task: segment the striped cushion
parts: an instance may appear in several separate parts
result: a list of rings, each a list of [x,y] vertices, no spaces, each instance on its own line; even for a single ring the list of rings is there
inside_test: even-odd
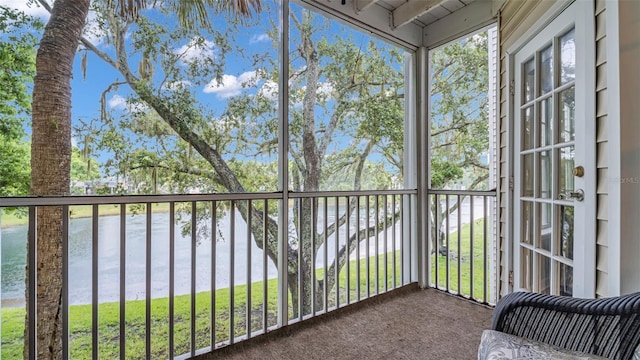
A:
[[[593,354],[616,360],[640,360],[638,349],[640,345],[640,292],[616,297],[593,299],[586,299],[522,292],[515,292],[504,296],[498,303],[494,311],[492,330],[498,331],[552,345],[563,349]]]
[[[520,337],[492,330],[484,330],[478,352],[478,360],[504,360],[508,359],[529,360],[543,360],[547,359],[570,360],[586,360],[605,359],[605,358],[584,353],[566,350],[540,342],[530,340]]]

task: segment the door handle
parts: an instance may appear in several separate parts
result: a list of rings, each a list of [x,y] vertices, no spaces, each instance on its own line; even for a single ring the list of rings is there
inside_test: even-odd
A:
[[[564,194],[560,194],[558,198],[560,199],[558,200],[565,200],[574,199],[580,202],[584,201],[584,192],[582,189],[578,189],[575,191],[569,191]]]

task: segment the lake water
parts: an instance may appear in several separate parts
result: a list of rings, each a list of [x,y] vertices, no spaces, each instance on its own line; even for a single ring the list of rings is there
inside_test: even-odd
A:
[[[20,306],[24,304],[27,225],[2,229],[0,234],[1,250],[1,297],[3,306]],[[70,220],[69,253],[69,278],[70,300],[71,304],[86,304],[91,302],[91,243],[92,221],[90,217]],[[98,278],[99,302],[119,301],[120,273],[120,216],[103,216],[99,218],[98,233],[99,273]],[[146,233],[146,215],[128,215],[126,219],[126,299],[145,299]],[[169,296],[169,213],[153,213],[152,217],[151,294],[153,298]],[[188,294],[191,290],[191,235],[182,236],[179,223],[175,228],[175,295]],[[230,270],[230,215],[219,219],[218,228],[219,232],[216,247],[216,289],[229,287]],[[234,284],[245,284],[247,280],[247,227],[240,214],[235,215],[235,249]],[[199,242],[196,252],[196,292],[210,290],[211,274],[211,240],[205,238]],[[263,253],[251,240],[251,282],[263,279]],[[470,207],[467,199],[461,206],[461,223],[465,224],[469,222]],[[327,262],[333,261],[335,250],[335,237],[329,237]],[[277,268],[268,258],[267,278],[277,278]],[[474,219],[482,218],[482,202],[474,203]],[[457,223],[457,211],[451,215],[450,231],[454,231]],[[322,248],[318,253],[316,267],[322,267],[324,263]],[[395,228],[396,234],[396,249],[400,249],[400,232],[398,224]],[[343,226],[340,230],[339,240],[343,245],[347,229]],[[383,253],[384,245],[383,234],[379,235],[379,252]],[[389,252],[392,248],[392,229],[387,234]],[[361,257],[365,257],[366,243],[362,242],[360,248]],[[371,255],[375,254],[375,240],[369,243]],[[323,212],[319,211],[319,227],[324,225]],[[329,209],[329,223],[333,222],[335,210]],[[364,225],[366,215],[363,211],[360,218]],[[355,231],[353,218],[351,233]],[[355,260],[355,253],[350,257]]]
[[[1,277],[2,283],[1,294],[4,305],[12,304],[19,305],[24,302],[27,225],[1,229]],[[91,240],[92,218],[82,218],[70,220],[69,253],[69,278],[70,300],[72,304],[91,303]],[[99,218],[98,234],[99,294],[99,301],[115,301],[119,300],[120,272],[120,216],[104,216]],[[126,223],[127,236],[126,245],[126,299],[145,299],[146,233],[146,215],[127,216]],[[152,297],[166,297],[169,293],[169,213],[154,213],[152,217],[151,287]],[[175,229],[175,294],[190,294],[191,250],[191,235],[183,236],[178,223]],[[229,224],[230,216],[220,219],[219,228],[223,235],[216,244],[216,288],[224,288],[229,286],[230,268]],[[247,275],[247,247],[246,224],[238,213],[236,217],[235,270],[235,284],[245,284]],[[201,240],[196,249],[196,285],[197,291],[209,290],[211,278],[211,240]],[[251,241],[252,261],[251,277],[253,282],[263,278],[262,251]],[[268,259],[268,278],[275,278],[277,275],[276,266]]]

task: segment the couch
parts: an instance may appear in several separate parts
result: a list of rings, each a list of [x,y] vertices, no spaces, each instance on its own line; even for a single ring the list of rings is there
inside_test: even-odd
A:
[[[516,292],[505,296],[499,301],[494,311],[491,330],[486,330],[483,334],[478,352],[478,360],[501,359],[595,359],[640,360],[640,292],[623,296],[597,299],[584,299],[523,292]]]

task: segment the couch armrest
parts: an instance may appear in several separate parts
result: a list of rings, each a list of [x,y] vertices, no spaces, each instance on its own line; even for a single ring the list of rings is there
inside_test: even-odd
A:
[[[498,303],[493,316],[492,329],[567,349],[615,359],[626,360],[631,358],[640,341],[640,292],[624,296],[598,299],[585,299],[520,292],[505,295]]]

